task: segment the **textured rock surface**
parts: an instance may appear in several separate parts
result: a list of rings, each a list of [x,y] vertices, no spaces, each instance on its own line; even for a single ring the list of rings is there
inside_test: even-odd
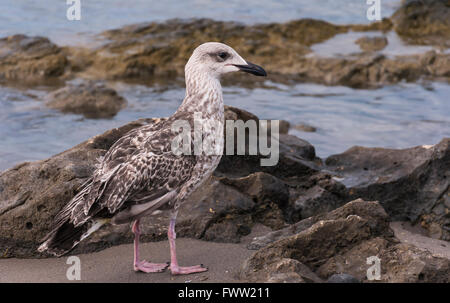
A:
[[[389,214],[393,220],[409,220],[413,222],[419,222],[429,229],[430,235],[446,240],[450,240],[449,196],[450,168],[450,139],[446,138],[434,146],[422,146],[406,149],[391,149],[354,147],[341,154],[331,156],[326,159],[327,167],[339,174],[340,180],[349,190],[350,196],[356,198],[360,197],[370,200],[378,200]]]
[[[426,44],[434,44],[450,46],[450,3],[446,0],[407,0],[396,12],[392,17],[394,28],[398,34],[402,36],[406,40],[413,43]]]
[[[5,81],[14,81],[18,80],[22,83],[27,82],[34,83],[57,78],[63,74],[68,64],[68,60],[60,48],[51,42],[47,38],[41,37],[30,37],[23,35],[15,35],[0,39],[0,80]]]
[[[380,259],[380,276],[378,281],[387,282],[450,282],[448,272],[450,265],[450,259],[434,255],[428,251],[420,249],[410,244],[402,243],[395,237],[389,226],[389,217],[378,202],[367,202],[360,199],[349,203],[324,216],[301,221],[297,231],[284,232],[284,235],[276,237],[276,241],[258,250],[242,264],[240,276],[242,280],[265,282],[271,279],[271,274],[289,273],[291,276],[299,271],[293,266],[297,261],[305,266],[320,279],[330,282],[370,282],[367,273],[372,263],[368,265],[367,259],[374,256]],[[278,264],[289,264],[283,267]]]
[[[356,40],[355,43],[358,44],[363,51],[378,51],[384,49],[388,43],[388,41],[386,37],[363,37]]]
[[[127,102],[123,97],[119,96],[115,90],[107,87],[103,83],[88,82],[77,85],[70,85],[52,92],[47,96],[46,105],[51,108],[59,110],[66,113],[70,113],[81,114],[88,118],[109,118],[115,115],[126,106]]]

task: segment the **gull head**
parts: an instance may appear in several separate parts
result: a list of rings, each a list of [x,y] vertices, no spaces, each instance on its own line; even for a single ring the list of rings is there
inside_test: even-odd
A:
[[[214,42],[209,42],[202,44],[195,49],[185,68],[186,76],[190,73],[201,74],[211,76],[215,78],[220,78],[221,75],[233,72],[240,71],[246,72],[258,76],[267,76],[265,70],[261,67],[245,60],[231,47],[222,43]]]

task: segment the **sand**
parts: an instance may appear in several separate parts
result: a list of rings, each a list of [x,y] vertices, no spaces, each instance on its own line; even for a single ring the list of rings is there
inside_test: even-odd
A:
[[[207,242],[195,239],[181,238],[176,240],[180,266],[203,264],[209,267],[208,272],[181,276],[172,276],[168,270],[162,273],[137,273],[132,270],[133,250],[133,244],[128,244],[112,247],[99,252],[79,255],[81,266],[81,281],[76,281],[67,280],[66,273],[72,264],[66,264],[68,257],[41,259],[19,259],[13,258],[0,260],[0,282],[126,282],[148,283],[159,282],[176,282],[180,283],[191,282],[240,282],[238,278],[238,272],[242,262],[254,252],[245,248],[253,237],[267,233],[270,229],[261,225],[257,225],[248,236],[244,237],[240,244]],[[436,255],[450,259],[450,246],[449,242],[428,238],[421,231],[405,222],[392,222],[391,227],[401,242],[410,243],[423,250],[427,250]],[[161,263],[170,261],[169,246],[167,241],[145,243],[141,244],[141,256],[145,259]]]
[[[112,247],[99,252],[79,255],[81,268],[81,281],[69,281],[65,275],[73,263],[67,264],[69,255],[59,258],[37,259],[19,259],[15,258],[5,259],[0,259],[0,283],[9,282],[121,282],[149,283],[156,282],[175,282],[179,283],[192,282],[238,282],[238,271],[243,261],[255,251],[248,250],[246,246],[253,237],[258,236],[271,230],[259,224],[253,229],[251,234],[242,238],[241,243],[216,243],[187,238],[178,238],[176,242],[179,265],[184,266],[203,264],[209,268],[208,272],[178,276],[172,276],[168,270],[161,273],[148,273],[134,272],[132,267],[133,257],[133,244],[127,244]],[[169,246],[168,241],[142,243],[140,250],[141,257],[152,262],[163,263],[170,261]]]

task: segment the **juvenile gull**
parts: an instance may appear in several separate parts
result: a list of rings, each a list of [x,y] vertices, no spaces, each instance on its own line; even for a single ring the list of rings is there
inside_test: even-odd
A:
[[[224,122],[224,108],[220,75],[241,70],[258,76],[266,76],[264,69],[243,59],[234,49],[222,43],[208,42],[197,47],[185,66],[186,96],[177,111],[168,119],[159,119],[155,123],[132,130],[119,139],[102,158],[93,174],[84,184],[81,191],[56,215],[52,231],[44,238],[39,251],[47,251],[57,256],[63,255],[71,250],[80,242],[106,223],[121,224],[132,222],[132,230],[135,235],[134,244],[134,271],[160,272],[169,267],[168,263],[160,264],[152,263],[139,259],[139,221],[143,216],[151,214],[158,209],[169,208],[171,212],[168,234],[171,255],[170,270],[172,274],[186,274],[207,271],[203,265],[184,267],[178,265],[175,246],[175,225],[177,213],[181,203],[213,173],[221,158],[221,154],[211,155],[205,153],[197,154],[179,154],[172,152],[171,144],[179,133],[172,131],[172,125],[178,121],[187,121],[194,130],[194,114],[201,113],[202,121]],[[202,133],[203,142],[212,142],[219,145],[219,150],[223,150],[223,133],[214,132],[205,128]],[[191,132],[192,143],[195,133]]]

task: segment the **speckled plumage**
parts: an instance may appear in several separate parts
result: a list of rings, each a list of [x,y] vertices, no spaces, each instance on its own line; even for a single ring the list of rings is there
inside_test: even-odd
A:
[[[221,129],[220,136],[210,128],[215,125],[223,125],[224,113],[222,91],[220,80],[220,74],[239,70],[236,64],[248,64],[231,48],[221,43],[206,43],[196,49],[185,67],[186,85],[186,96],[178,110],[169,118],[155,119],[153,123],[132,130],[119,139],[100,160],[91,178],[86,181],[81,190],[61,211],[56,217],[53,230],[48,234],[39,250],[49,252],[59,256],[71,250],[76,244],[105,223],[121,224],[138,220],[142,216],[147,215],[160,208],[171,208],[174,218],[181,203],[185,202],[187,197],[211,175],[219,163],[222,154],[208,155],[204,153],[197,155],[177,155],[173,153],[171,145],[174,139],[179,133],[172,130],[173,123],[180,120],[187,121],[194,131],[194,115],[200,113],[205,127],[202,132],[202,140],[209,140],[217,145],[216,150],[223,151],[224,137]],[[229,65],[223,60],[214,56],[227,52]],[[194,142],[194,132],[191,131],[191,142]]]

